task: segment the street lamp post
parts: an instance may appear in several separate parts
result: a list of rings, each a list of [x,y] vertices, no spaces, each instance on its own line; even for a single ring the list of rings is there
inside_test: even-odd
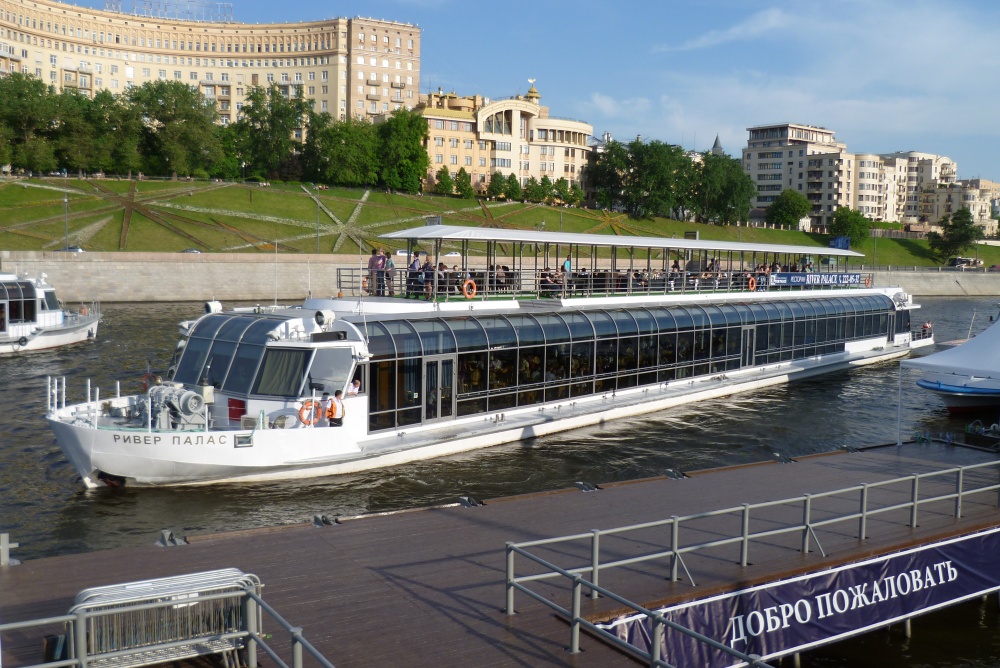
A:
[[[64,193],[64,215],[65,237],[65,244],[64,248],[68,250],[69,248],[68,225],[68,193]]]
[[[315,251],[317,255],[319,252],[319,238],[320,216],[320,205],[318,201],[317,202],[316,228],[316,249]]]

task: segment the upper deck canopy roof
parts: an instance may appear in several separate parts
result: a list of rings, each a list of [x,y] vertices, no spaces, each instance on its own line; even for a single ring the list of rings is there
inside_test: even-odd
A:
[[[443,225],[432,225],[383,234],[379,238],[418,241],[516,242],[609,247],[634,247],[704,251],[780,253],[796,255],[817,255],[847,257],[864,257],[862,253],[818,246],[806,246],[700,240],[656,237],[626,237],[609,235],[551,232],[514,229],[505,229]]]

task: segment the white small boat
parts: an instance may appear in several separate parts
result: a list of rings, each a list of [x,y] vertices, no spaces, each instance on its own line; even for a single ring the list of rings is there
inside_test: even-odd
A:
[[[925,376],[917,382],[918,386],[936,394],[941,398],[949,412],[958,413],[982,411],[986,409],[1000,409],[1000,320],[987,329],[961,344],[927,356],[903,362],[903,366],[925,370]]]
[[[225,310],[215,301],[206,305],[206,315],[181,327],[182,340],[165,379],[151,378],[146,393],[128,396],[87,391],[86,402],[67,403],[65,382],[49,382],[47,419],[63,452],[86,484],[154,486],[302,478],[349,473],[487,447],[901,357],[934,341],[929,330],[911,330],[912,297],[896,287],[871,287],[871,276],[847,270],[843,260],[856,252],[812,247],[437,226],[392,232],[384,237],[428,248],[442,258],[450,244],[461,245],[462,269],[449,272],[443,263],[402,271],[342,270],[336,290],[356,297],[307,298],[301,307],[261,307]],[[832,271],[765,273],[759,266],[791,263],[812,255],[824,256]],[[553,284],[545,257],[560,261],[570,255],[573,268]],[[325,402],[343,391],[343,411],[331,413]],[[470,249],[487,260],[485,269],[469,265]]]
[[[21,275],[0,273],[0,354],[11,354],[43,350],[76,343],[96,337],[101,314],[99,304],[82,305],[77,312],[64,307],[56,295],[54,287],[47,283],[46,273],[34,278],[25,274]]]

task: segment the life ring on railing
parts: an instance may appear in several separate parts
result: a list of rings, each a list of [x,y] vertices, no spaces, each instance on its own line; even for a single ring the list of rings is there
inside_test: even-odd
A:
[[[368,291],[368,279],[367,277],[363,277],[361,284],[361,289],[364,293]]]
[[[754,277],[750,277],[748,281],[748,288],[750,292],[755,291],[757,286],[757,282],[755,278]]]
[[[467,279],[462,285],[462,293],[465,298],[470,299],[474,298],[477,291],[477,287],[475,281],[471,279]]]
[[[89,310],[87,306],[82,306],[80,310],[80,312],[82,316],[86,316],[89,314]]]
[[[864,282],[866,288],[870,288],[872,284],[872,281],[871,276],[866,276]]]
[[[306,400],[303,404],[298,413],[298,418],[301,423],[307,426],[310,426],[318,420],[317,411],[320,406],[319,402],[311,400]]]
[[[144,392],[148,392],[151,386],[158,385],[162,383],[160,376],[156,374],[151,372],[147,372],[143,377],[142,382]]]

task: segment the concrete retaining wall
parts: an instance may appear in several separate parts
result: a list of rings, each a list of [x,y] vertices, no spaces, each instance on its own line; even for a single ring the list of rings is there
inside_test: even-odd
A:
[[[198,301],[217,299],[224,301],[251,300],[288,302],[302,300],[310,291],[317,297],[334,295],[338,292],[337,269],[358,268],[367,258],[324,255],[278,255],[235,253],[84,253],[0,251],[0,272],[45,272],[63,300],[69,302],[97,300],[107,302]],[[875,286],[899,285],[911,294],[930,296],[1000,296],[1000,271],[916,270],[875,271]]]

